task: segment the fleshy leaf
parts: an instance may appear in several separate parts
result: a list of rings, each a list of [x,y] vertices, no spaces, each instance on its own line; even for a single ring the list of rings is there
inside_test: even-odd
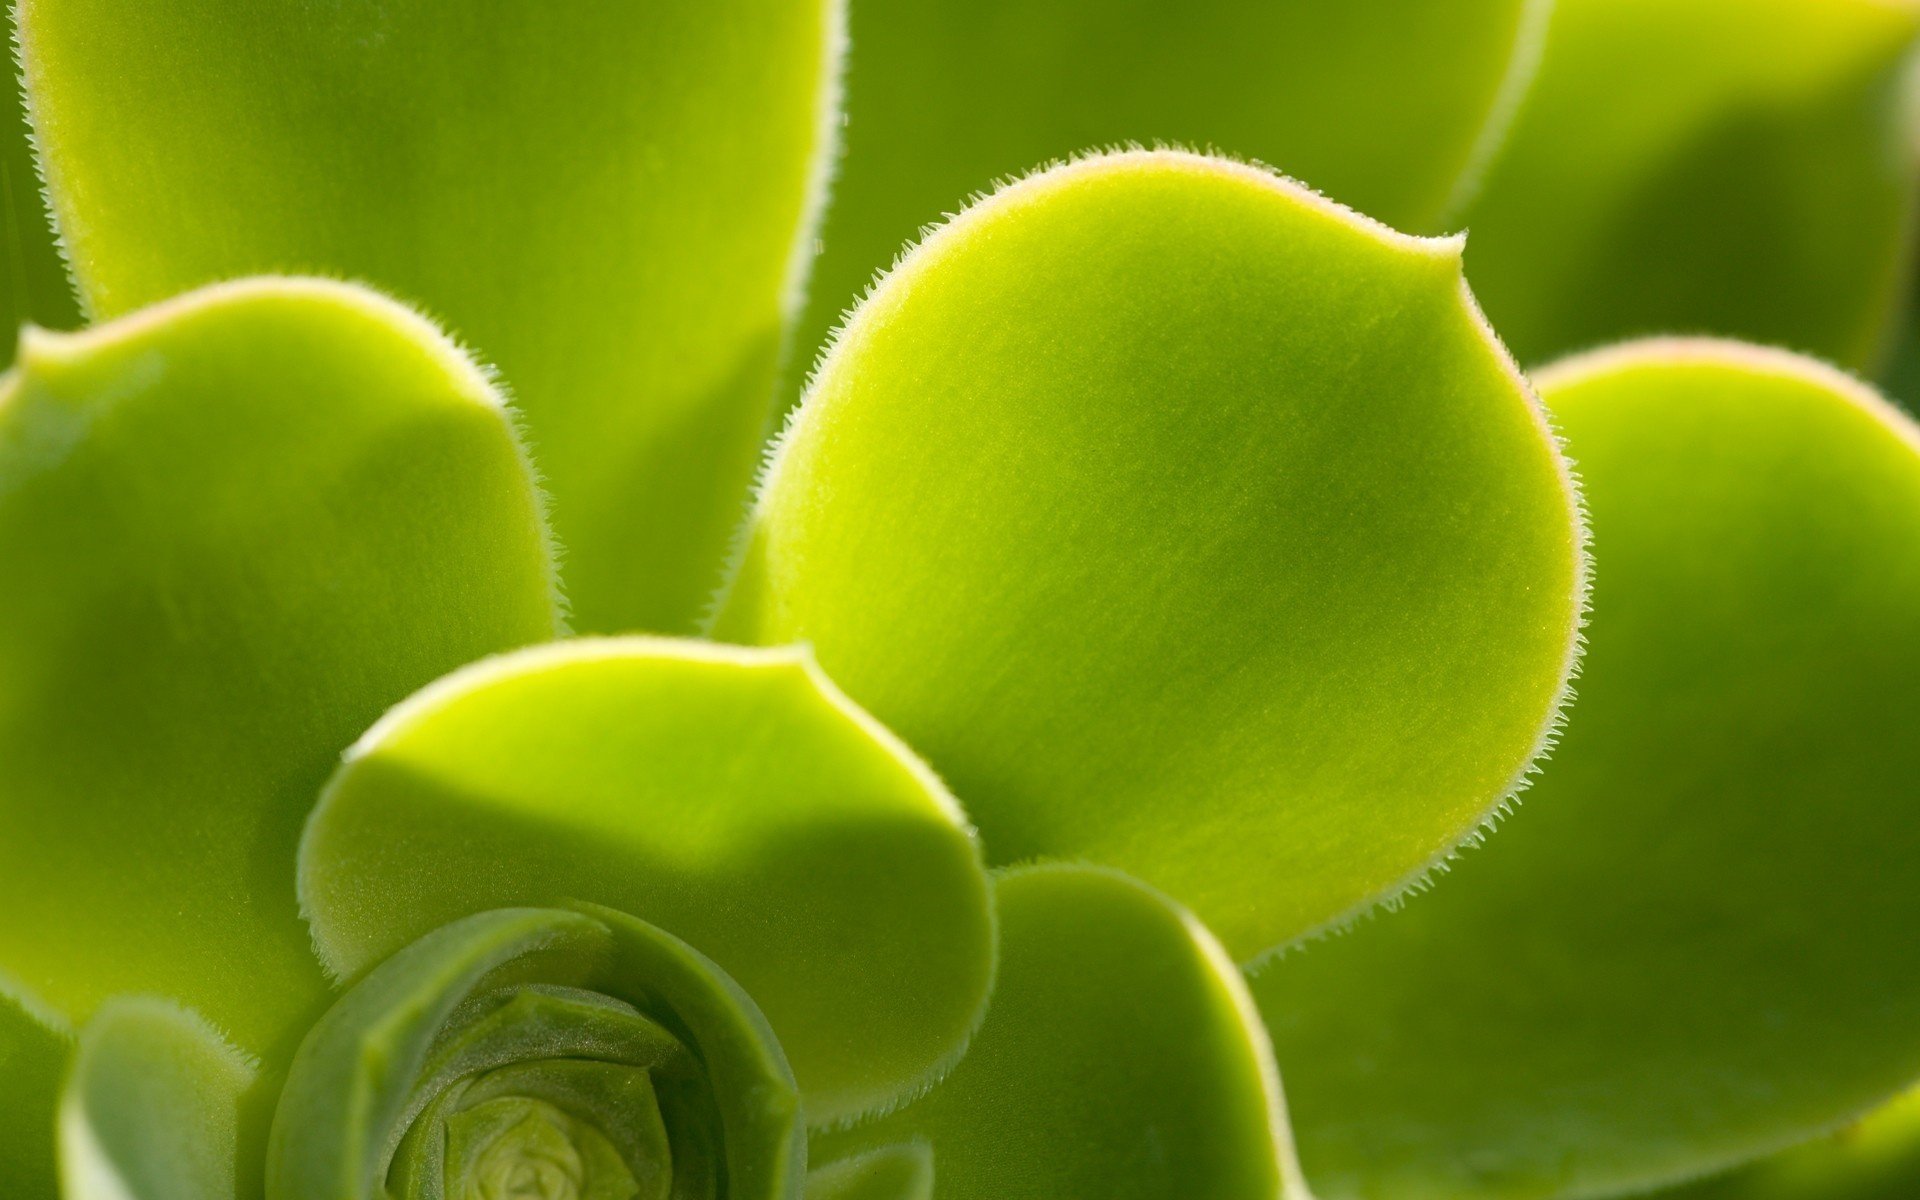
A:
[[[688,642],[614,638],[553,644],[476,665],[431,686],[395,710],[354,747],[315,811],[301,849],[301,896],[322,956],[335,972],[350,977],[433,927],[479,909],[581,898],[641,916],[697,946],[741,982],[776,1028],[806,1093],[809,1120],[833,1120],[887,1103],[928,1080],[960,1051],[986,999],[993,968],[993,929],[987,880],[958,806],[913,754],[844,698],[799,649],[745,650]]]
[[[356,287],[315,281],[261,280],[218,286],[79,335],[29,334],[19,364],[0,386],[0,756],[0,966],[76,1021],[111,993],[145,990],[189,1002],[249,1050],[264,1052],[325,995],[296,907],[293,871],[300,827],[339,752],[391,703],[463,661],[555,634],[551,568],[536,490],[498,394],[456,349],[410,311]]]
[[[1920,1192],[1920,1090],[1915,1090],[1833,1133],[1733,1172],[1661,1194],[1661,1200],[1909,1200]]]
[[[4,1095],[0,1099],[0,1174],[11,1200],[53,1200],[57,1193],[55,1116],[60,1089],[71,1057],[71,1035],[64,1022],[0,978],[0,1081],[4,1081]]]
[[[1253,167],[1182,153],[1129,153],[1061,167],[1005,189],[928,238],[860,309],[789,427],[762,483],[741,568],[715,626],[722,638],[767,644],[810,642],[831,677],[935,765],[980,825],[992,861],[1078,857],[1123,868],[1191,905],[1238,957],[1255,955],[1409,885],[1513,791],[1555,717],[1573,658],[1584,571],[1574,492],[1537,404],[1481,320],[1459,275],[1458,241],[1408,239]]]
[[[1599,566],[1581,697],[1564,742],[1520,813],[1417,905],[1281,960],[1254,980],[1290,1085],[1303,1162],[1322,1197],[1593,1196],[1635,1191],[1735,1163],[1835,1126],[1920,1076],[1919,886],[1920,738],[1920,431],[1857,382],[1806,360],[1725,342],[1646,342],[1572,362],[1540,378],[1584,478]]]
[[[434,931],[374,968],[326,1013],[295,1056],[275,1119],[267,1159],[267,1194],[277,1200],[423,1200],[451,1196],[577,1196],[581,1200],[644,1200],[722,1196],[730,1200],[794,1200],[799,1194],[805,1147],[794,1080],[777,1040],[751,999],[708,958],[648,923],[603,908],[575,910],[511,909],[476,914]]]
[[[1270,1050],[1240,976],[1221,947],[1191,916],[1154,891],[1112,871],[1049,864],[1002,873],[996,880],[1002,927],[1002,971],[986,1021],[956,1069],[926,1097],[869,1125],[815,1137],[812,1153],[820,1164],[909,1140],[932,1147],[933,1200],[1057,1200],[1062,1197],[1099,1197],[1103,1200],[1271,1200],[1278,1195],[1301,1195]]]
[[[715,586],[769,419],[773,380],[822,188],[838,53],[839,0],[663,0],[614,4],[500,0],[481,5],[255,0],[20,0],[22,51],[55,208],[85,297],[96,316],[113,316],[202,283],[254,272],[296,270],[368,280],[430,310],[503,372],[515,392],[551,488],[578,624],[594,631],[689,628]]]
[[[1908,279],[1917,164],[1906,79],[1920,7],[1902,0],[1558,0],[1535,86],[1463,223],[1473,231],[1466,268],[1493,322],[1521,360],[1530,363],[1620,337],[1667,332],[1710,333],[1780,344],[1859,367],[1879,356]]]
[[[110,999],[84,1027],[59,1109],[59,1150],[63,1200],[234,1200],[259,1191],[257,1164],[249,1164],[240,1144],[241,1112],[246,1094],[257,1083],[254,1066],[199,1017],[169,1002],[141,996]]]
[[[13,363],[15,330],[29,321],[43,328],[69,329],[81,322],[73,287],[59,254],[36,168],[19,80],[10,76],[0,86],[0,206],[0,368]],[[11,8],[0,18],[11,32]]]
[[[1262,161],[1398,228],[1435,232],[1497,146],[1530,79],[1552,0],[1292,0],[1280,3],[1204,0],[1172,6],[1147,0],[978,0],[890,0],[853,6],[846,159],[835,181],[808,313],[796,349],[810,354],[864,287],[918,231],[991,182],[1095,146],[1147,141],[1214,147]]]
[[[910,1142],[880,1148],[830,1163],[810,1173],[804,1188],[805,1200],[935,1200],[932,1148],[923,1142]]]

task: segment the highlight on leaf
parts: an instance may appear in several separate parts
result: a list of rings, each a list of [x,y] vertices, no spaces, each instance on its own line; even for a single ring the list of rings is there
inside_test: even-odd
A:
[[[1479,315],[1460,275],[1459,240],[1407,238],[1257,168],[1182,152],[1100,155],[1028,178],[979,203],[920,244],[855,313],[772,455],[714,631],[728,641],[811,644],[826,672],[941,771],[980,826],[990,861],[1078,857],[1127,870],[1189,905],[1242,960],[1335,924],[1412,885],[1505,806],[1552,734],[1574,666],[1586,571],[1576,490],[1537,402]]]

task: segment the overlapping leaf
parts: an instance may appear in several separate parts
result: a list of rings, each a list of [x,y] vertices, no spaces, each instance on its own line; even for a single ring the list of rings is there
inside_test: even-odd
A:
[[[1541,412],[1477,314],[1459,275],[1458,242],[1405,238],[1256,169],[1182,153],[1132,153],[1082,162],[1009,187],[931,236],[859,311],[790,427],[762,485],[740,571],[715,627],[730,640],[811,643],[828,675],[933,763],[980,824],[989,858],[1080,857],[1130,870],[1194,908],[1238,957],[1259,954],[1407,884],[1504,801],[1542,743],[1570,669],[1583,572],[1574,496]]]
[[[1467,268],[1494,324],[1523,362],[1531,363],[1613,339],[1646,333],[1710,333],[1777,343],[1859,368],[1879,357],[1908,278],[1917,164],[1906,80],[1920,9],[1902,0],[1559,0],[1537,81],[1464,224],[1472,230]]]
[[[1270,1052],[1239,975],[1218,943],[1188,915],[1156,893],[1120,875],[1082,867],[1045,865],[1004,873],[995,881],[1003,931],[1001,975],[988,1016],[968,1054],[930,1095],[872,1124],[815,1138],[813,1151],[824,1176],[809,1184],[809,1200],[846,1196],[909,1200],[928,1178],[925,1168],[898,1173],[893,1193],[843,1190],[841,1156],[871,1155],[853,1175],[875,1183],[881,1164],[930,1162],[932,1200],[1055,1200],[1062,1197],[1145,1200],[1192,1196],[1218,1200],[1264,1200],[1301,1195]]]
[[[1911,722],[1920,705],[1920,432],[1850,378],[1791,356],[1725,343],[1655,342],[1599,355],[1543,375],[1542,386],[1584,475],[1599,570],[1582,693],[1565,741],[1523,810],[1433,892],[1399,914],[1285,958],[1254,980],[1287,1076],[1308,1177],[1324,1197],[1604,1195],[1697,1175],[1829,1129],[1920,1077],[1920,959],[1912,951],[1920,907],[1912,866],[1920,854],[1920,746]]]
[[[666,641],[610,639],[540,647],[460,671],[399,707],[353,749],[313,817],[302,846],[301,895],[320,950],[335,973],[351,977],[444,922],[487,908],[583,899],[639,916],[688,941],[737,979],[775,1027],[806,1093],[809,1120],[830,1121],[897,1100],[958,1055],[985,1002],[994,962],[992,921],[979,852],[953,800],[918,759],[845,699],[799,650],[752,651]]]
[[[299,828],[339,752],[390,704],[459,663],[556,633],[551,565],[536,490],[499,397],[466,359],[417,316],[363,290],[328,282],[266,280],[216,287],[80,335],[33,335],[0,390],[0,754],[0,967],[76,1021],[110,994],[141,990],[176,997],[203,1011],[244,1046],[260,1052],[325,995],[294,900],[293,867]]]
[[[835,183],[810,303],[796,350],[809,355],[873,276],[922,228],[995,181],[1094,146],[1160,140],[1254,157],[1398,228],[1432,232],[1471,189],[1483,160],[1498,144],[1531,76],[1552,0],[1304,0],[1259,4],[1214,0],[1176,6],[1144,0],[1092,4],[1066,0],[891,0],[853,7],[854,52],[847,89],[847,156]]]
[[[61,1200],[225,1200],[259,1192],[258,1147],[241,1145],[243,1097],[259,1082],[253,1065],[198,1017],[164,1001],[134,996],[109,1000],[85,1027],[63,1094],[59,1123]]]
[[[208,281],[261,271],[301,270],[369,280],[439,316],[511,381],[554,495],[556,528],[571,552],[570,589],[582,628],[686,628],[714,586],[768,418],[772,381],[823,174],[837,42],[838,0],[664,0],[640,4],[560,4],[531,0],[456,6],[418,1],[313,5],[297,0],[27,0],[19,5],[22,48],[55,207],[84,294],[97,316],[114,316]]]

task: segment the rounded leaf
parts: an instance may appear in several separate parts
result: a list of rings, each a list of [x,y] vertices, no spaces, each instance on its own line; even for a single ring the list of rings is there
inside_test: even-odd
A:
[[[335,973],[351,977],[426,931],[478,909],[583,898],[640,916],[697,946],[738,980],[774,1024],[806,1092],[809,1120],[832,1120],[886,1103],[931,1078],[960,1051],[986,1000],[993,966],[993,920],[978,849],[956,803],[912,753],[842,696],[800,649],[748,650],[648,638],[562,642],[477,664],[429,687],[393,711],[353,747],[313,815],[301,849],[300,893],[321,955]]]
[[[1219,944],[1191,916],[1157,893],[1115,872],[1069,865],[1044,865],[1001,873],[995,882],[1002,923],[1002,965],[992,1005],[974,1044],[948,1077],[924,1098],[872,1124],[816,1137],[812,1153],[822,1163],[911,1140],[931,1148],[932,1200],[1058,1200],[1067,1196],[1109,1200],[1272,1200],[1279,1195],[1302,1195],[1286,1130],[1283,1100],[1266,1038],[1239,974]]]
[[[78,335],[29,334],[17,368],[0,385],[0,761],[0,964],[53,1006],[78,1019],[109,994],[159,992],[191,1003],[246,1048],[262,1053],[324,999],[325,989],[296,910],[293,870],[300,827],[339,752],[392,702],[464,661],[554,635],[558,616],[538,495],[501,398],[458,350],[407,309],[358,288],[316,281],[260,280],[215,287]]]
[[[257,1082],[253,1064],[196,1015],[169,1002],[146,997],[117,997],[107,1002],[84,1027],[59,1107],[59,1153],[63,1200],[235,1200],[260,1191],[256,1149],[241,1143],[243,1099]]]
[[[1913,864],[1920,859],[1920,737],[1920,431],[1857,382],[1806,360],[1729,343],[1652,341],[1573,361],[1540,378],[1585,479],[1598,568],[1581,696],[1562,745],[1521,812],[1416,905],[1280,960],[1254,980],[1288,1078],[1304,1165],[1323,1198],[1594,1196],[1640,1190],[1738,1162],[1831,1128],[1920,1077],[1920,957],[1912,952],[1920,905]]]
[[[924,1143],[913,1142],[884,1147],[830,1163],[808,1174],[804,1190],[805,1200],[935,1200],[932,1150]]]
[[[733,641],[811,644],[828,674],[939,769],[979,824],[992,861],[1080,857],[1126,869],[1192,906],[1238,957],[1260,954],[1410,885],[1514,791],[1554,721],[1572,662],[1584,581],[1576,498],[1542,412],[1476,311],[1459,273],[1459,242],[1403,237],[1261,170],[1185,153],[1126,153],[1051,170],[1003,190],[929,237],[858,311],[790,425],[761,485],[740,568],[715,627]]]

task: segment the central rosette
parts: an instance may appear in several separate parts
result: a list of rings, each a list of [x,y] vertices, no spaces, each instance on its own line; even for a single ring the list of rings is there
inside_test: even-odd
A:
[[[275,1200],[389,1196],[397,1200],[710,1200],[783,1196],[802,1167],[797,1092],[784,1055],[755,1005],[719,968],[684,943],[643,922],[606,909],[499,909],[447,925],[398,953],[346,993],[311,1032],[295,1059],[271,1135],[267,1193]]]

